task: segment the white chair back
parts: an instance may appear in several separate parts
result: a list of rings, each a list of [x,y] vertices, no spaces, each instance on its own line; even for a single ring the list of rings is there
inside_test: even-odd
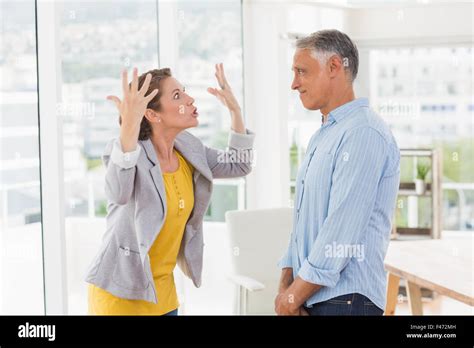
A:
[[[247,314],[274,314],[274,300],[277,293],[281,271],[276,264],[287,249],[293,222],[293,208],[277,208],[272,209],[249,210],[243,211],[227,211],[226,216],[227,227],[230,234],[229,238],[231,245],[232,270],[235,274],[251,278],[265,285],[265,289],[249,293],[247,300]]]

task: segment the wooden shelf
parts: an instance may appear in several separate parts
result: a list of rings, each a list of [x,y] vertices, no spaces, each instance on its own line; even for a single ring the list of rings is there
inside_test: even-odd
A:
[[[401,182],[399,188],[401,190],[410,190],[415,191],[416,186],[414,182]],[[426,183],[426,189],[427,191],[431,191],[432,184],[430,183]]]
[[[401,235],[430,235],[431,233],[431,228],[417,228],[401,227],[397,227],[397,233]]]
[[[399,188],[399,195],[408,196],[431,196],[431,190],[432,184],[430,183],[426,183],[426,189],[425,193],[419,195],[416,191],[416,186],[414,182],[401,182]]]
[[[432,181],[426,184],[426,191],[422,194],[416,193],[416,186],[414,182],[400,182],[398,195],[411,197],[416,200],[419,197],[426,197],[430,199],[431,215],[432,219],[430,228],[408,228],[395,226],[396,221],[395,218],[393,223],[391,239],[399,239],[399,236],[405,236],[411,238],[422,238],[427,236],[434,239],[438,239],[441,237],[442,221],[442,192],[441,188],[442,166],[441,153],[435,149],[400,149],[400,153],[401,157],[412,157],[416,167],[417,157],[424,158],[429,158],[430,162],[431,175]]]

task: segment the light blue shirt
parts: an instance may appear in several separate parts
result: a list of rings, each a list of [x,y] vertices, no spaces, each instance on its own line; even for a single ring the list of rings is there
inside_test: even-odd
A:
[[[384,267],[384,260],[390,237],[391,225],[399,184],[400,151],[390,129],[378,115],[370,109],[366,98],[359,98],[332,110],[328,115],[327,121],[312,137],[297,177],[294,222],[288,250],[279,262],[281,268],[289,267],[293,269],[293,277],[298,276],[308,282],[324,286],[306,301],[307,306],[349,293],[359,293],[366,296],[381,309],[385,309],[386,297],[386,273]]]

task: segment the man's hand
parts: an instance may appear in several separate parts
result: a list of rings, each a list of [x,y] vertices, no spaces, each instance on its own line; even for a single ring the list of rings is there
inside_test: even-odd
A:
[[[291,315],[295,316],[300,315],[300,308],[294,306],[294,302],[292,296],[287,294],[284,292],[278,294],[275,300],[275,312],[279,315]]]
[[[309,316],[309,313],[305,310],[303,306],[296,308],[292,302],[292,298],[290,294],[289,298],[285,293],[279,293],[276,298],[275,301],[275,311],[278,315],[282,315],[305,316]]]
[[[295,281],[283,292],[279,293],[275,301],[275,310],[278,315],[303,315],[307,314],[303,307],[302,307],[306,300],[310,297],[322,287],[317,284],[310,283],[305,281],[299,277],[296,277]]]
[[[310,315],[306,310],[304,307],[300,307],[300,316],[308,316]]]
[[[279,315],[299,315],[300,312],[298,308],[294,308],[290,305],[289,301],[291,301],[291,297],[287,297],[286,290],[289,288],[293,281],[293,268],[283,268],[280,279],[278,294],[275,300],[275,312]]]

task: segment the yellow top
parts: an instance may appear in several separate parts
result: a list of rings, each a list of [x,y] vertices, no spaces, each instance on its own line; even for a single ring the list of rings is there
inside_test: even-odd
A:
[[[179,161],[179,167],[177,171],[170,173],[163,173],[163,179],[166,192],[167,212],[165,221],[161,230],[149,251],[151,267],[158,299],[158,304],[142,300],[130,300],[117,297],[106,291],[90,283],[88,291],[89,303],[89,314],[104,315],[161,315],[178,308],[179,306],[173,274],[185,227],[194,205],[193,178],[193,167],[176,151]]]

